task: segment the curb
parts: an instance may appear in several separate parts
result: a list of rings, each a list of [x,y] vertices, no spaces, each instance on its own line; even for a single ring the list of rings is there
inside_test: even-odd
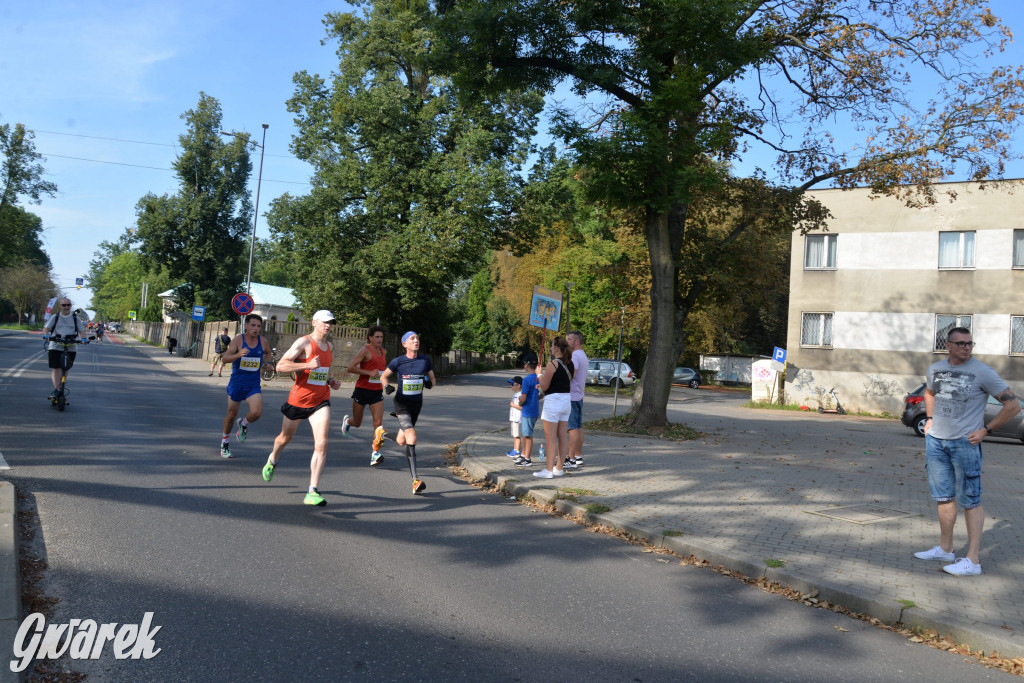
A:
[[[766,567],[763,561],[759,562],[727,552],[709,545],[685,540],[681,537],[665,537],[661,532],[627,522],[611,512],[594,514],[587,512],[583,505],[564,499],[556,499],[556,488],[535,488],[522,482],[518,477],[497,474],[489,471],[470,454],[471,447],[485,434],[476,434],[465,439],[459,447],[457,461],[473,479],[490,482],[519,498],[528,495],[542,505],[552,504],[561,512],[582,517],[588,522],[603,525],[684,557],[691,555],[750,577],[762,577],[803,593],[817,592],[817,598],[872,617],[888,625],[898,623],[902,611],[902,623],[907,627],[934,630],[957,644],[965,643],[973,650],[981,650],[988,654],[996,650],[1003,657],[1024,657],[1024,641],[993,626],[917,607],[904,608],[898,603],[877,600],[873,595],[806,576],[797,570]]]
[[[18,559],[18,532],[15,487],[10,482],[4,481],[0,483],[0,643],[4,643],[3,653],[11,653],[21,619],[20,578]],[[24,680],[22,674],[12,672],[3,660],[0,664],[0,682]]]

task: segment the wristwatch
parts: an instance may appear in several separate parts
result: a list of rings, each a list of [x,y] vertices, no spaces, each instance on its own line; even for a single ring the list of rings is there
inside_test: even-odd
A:
[[[988,435],[992,435],[993,431],[991,428],[987,428],[986,426],[986,431]]]

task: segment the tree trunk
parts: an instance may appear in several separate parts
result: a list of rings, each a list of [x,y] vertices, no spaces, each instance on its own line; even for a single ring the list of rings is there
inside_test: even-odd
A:
[[[641,376],[641,380],[633,396],[631,410],[634,414],[638,425],[646,427],[661,427],[667,424],[667,404],[671,387],[671,373],[678,356],[675,352],[676,342],[676,309],[677,271],[675,254],[679,249],[674,249],[671,226],[673,210],[658,211],[649,206],[646,213],[646,234],[649,251],[652,278],[651,293],[651,328],[648,354]]]

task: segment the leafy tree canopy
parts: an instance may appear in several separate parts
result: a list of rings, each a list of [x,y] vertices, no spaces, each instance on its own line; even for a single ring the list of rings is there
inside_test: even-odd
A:
[[[535,88],[547,92],[567,80],[586,106],[558,111],[557,130],[589,175],[590,197],[642,213],[651,269],[650,350],[633,406],[638,422],[651,427],[665,424],[671,368],[686,348],[688,318],[737,239],[771,209],[778,230],[823,226],[824,213],[804,196],[806,189],[829,182],[841,187],[863,185],[916,202],[935,201],[934,181],[961,172],[976,180],[1001,176],[1024,100],[1022,68],[992,66],[990,57],[1010,36],[981,0],[658,0],[647,2],[550,3],[513,0],[449,0],[440,4],[435,53],[465,97]],[[753,150],[770,150],[776,157],[771,184],[760,168],[747,179],[731,176],[729,169]],[[720,235],[694,216],[733,201],[739,210],[730,230]],[[836,141],[837,127],[859,135],[859,142]]]
[[[295,76],[296,94],[288,103],[300,130],[292,145],[297,156],[315,166],[311,194],[300,197],[285,196],[274,202],[267,218],[275,235],[288,243],[296,258],[296,292],[306,310],[327,307],[352,324],[376,322],[394,329],[417,329],[427,347],[447,349],[451,338],[452,313],[446,304],[455,284],[473,275],[494,240],[509,229],[522,179],[518,173],[530,148],[520,134],[533,132],[541,98],[518,91],[459,103],[448,81],[435,73],[432,63],[432,16],[428,1],[378,1],[360,17],[346,12],[327,15],[328,37],[338,43],[339,70],[328,80],[302,71]]]
[[[21,200],[37,204],[46,196],[54,196],[57,191],[56,185],[44,179],[43,157],[35,150],[33,133],[19,123],[12,128],[9,124],[0,124],[0,266],[16,266],[26,261],[48,271],[52,263],[42,247],[42,220],[19,205]]]
[[[219,101],[201,92],[198,106],[182,115],[188,129],[179,139],[182,152],[172,165],[181,187],[176,194],[157,196],[149,194],[140,199],[136,207],[138,231],[133,238],[139,245],[144,267],[151,271],[163,264],[177,285],[177,304],[186,310],[195,304],[205,305],[211,319],[224,319],[232,316],[230,301],[245,279],[248,266],[248,240],[252,221],[253,209],[247,184],[252,168],[247,148],[248,140],[243,136],[230,137],[226,143],[220,134],[222,114]]]

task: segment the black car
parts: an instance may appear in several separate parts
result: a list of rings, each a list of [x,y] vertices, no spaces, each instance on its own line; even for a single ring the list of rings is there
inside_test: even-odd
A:
[[[901,420],[903,424],[913,429],[917,435],[923,437],[926,412],[924,397],[925,384],[922,384],[904,398],[905,405]],[[1024,420],[1021,413],[1018,414],[1001,427],[993,431],[991,436],[1018,439],[1024,442]],[[985,408],[984,421],[986,425],[1000,412],[1003,404],[989,395]]]
[[[694,369],[685,367],[676,367],[673,373],[672,384],[677,385],[688,386],[695,389],[700,387],[700,375],[698,371]]]

